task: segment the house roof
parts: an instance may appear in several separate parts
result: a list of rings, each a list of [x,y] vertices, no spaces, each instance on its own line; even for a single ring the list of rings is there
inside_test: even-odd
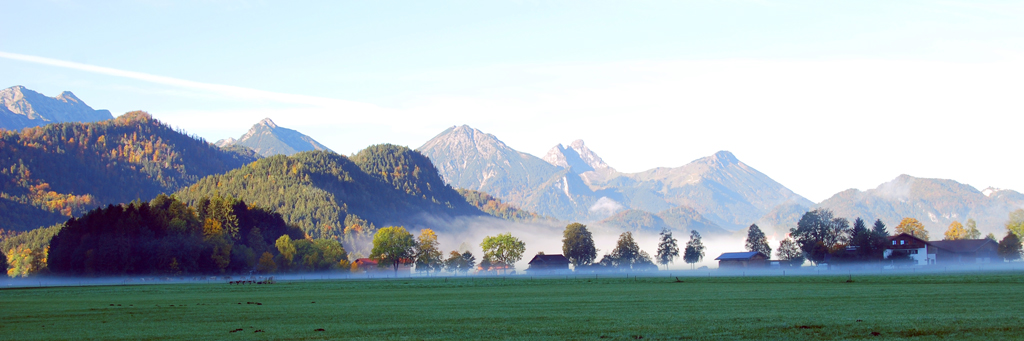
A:
[[[555,254],[549,255],[539,254],[534,256],[528,264],[534,264],[535,262],[542,263],[569,263],[569,260],[561,254]]]
[[[986,238],[984,239],[976,239],[954,240],[931,241],[929,244],[944,250],[955,253],[964,253],[975,252],[981,248],[985,244],[989,243],[998,244],[994,241]]]
[[[929,243],[929,241],[928,241],[907,233],[900,233],[900,234],[888,237],[887,240],[891,241],[891,240],[899,238],[904,236],[907,237],[919,240],[920,241],[925,243]]]
[[[378,263],[378,261],[368,258],[359,258],[355,261],[358,263],[362,264],[366,264],[377,265]]]
[[[760,252],[730,252],[724,253],[719,256],[714,260],[749,260],[754,256],[759,254],[767,258],[767,256]]]

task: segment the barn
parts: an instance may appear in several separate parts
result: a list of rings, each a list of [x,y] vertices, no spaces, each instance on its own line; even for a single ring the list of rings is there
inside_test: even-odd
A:
[[[553,255],[537,254],[529,263],[529,267],[527,270],[532,272],[545,271],[568,271],[570,263],[568,259],[561,254],[551,254]]]
[[[767,267],[768,263],[768,256],[763,253],[754,251],[755,252],[731,252],[723,253],[714,260],[719,260],[719,268],[760,268]]]
[[[953,264],[970,263],[988,263],[999,259],[997,254],[998,246],[998,242],[986,238],[984,239],[947,240],[939,241],[931,241],[928,243],[935,247],[936,251],[935,255],[937,263]]]

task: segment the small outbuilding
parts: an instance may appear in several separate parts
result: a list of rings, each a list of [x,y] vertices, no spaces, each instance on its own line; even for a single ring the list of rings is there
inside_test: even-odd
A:
[[[719,260],[719,268],[762,268],[768,266],[768,256],[760,252],[753,251],[755,252],[730,252],[724,253],[714,260]]]
[[[553,255],[538,254],[530,261],[528,271],[568,271],[570,263],[568,259],[561,254],[551,254]]]

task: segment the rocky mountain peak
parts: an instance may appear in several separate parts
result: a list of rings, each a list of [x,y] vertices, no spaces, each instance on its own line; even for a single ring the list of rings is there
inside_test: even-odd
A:
[[[715,153],[712,158],[720,163],[725,164],[736,164],[741,162],[735,157],[735,155],[728,151],[723,150]]]
[[[242,136],[236,140],[231,138],[218,141],[216,145],[223,147],[235,144],[251,148],[257,153],[267,157],[278,154],[289,155],[304,151],[321,150],[331,151],[330,149],[311,138],[297,131],[276,125],[270,118],[265,118],[253,126]]]
[[[269,118],[265,118],[258,123],[258,125],[260,125],[268,127],[272,129],[274,128],[278,128],[278,126]]]
[[[69,91],[64,91],[60,94],[56,98],[65,102],[72,103],[81,103],[81,100],[71,92]]]
[[[452,155],[462,155],[479,154],[488,157],[497,157],[497,155],[512,154],[517,153],[494,136],[471,127],[467,125],[452,126],[425,143],[425,144],[417,149],[421,151],[434,150],[445,150]],[[428,156],[432,155],[428,152]]]
[[[586,146],[583,140],[578,139],[569,144],[568,147],[559,144],[552,148],[542,159],[547,162],[553,165],[565,168],[572,168],[575,173],[579,174],[590,171],[608,170],[612,170],[610,166],[603,161],[600,157]]]

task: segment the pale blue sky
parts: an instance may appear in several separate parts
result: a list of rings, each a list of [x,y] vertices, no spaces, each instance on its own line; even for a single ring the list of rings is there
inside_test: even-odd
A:
[[[94,107],[118,113],[138,109],[211,140],[238,136],[264,116],[303,132],[344,154],[374,143],[388,142],[416,147],[449,126],[467,124],[493,134],[515,148],[541,157],[551,146],[581,138],[617,170],[635,172],[658,166],[674,167],[724,149],[811,200],[820,201],[845,188],[872,188],[903,173],[921,177],[951,178],[981,188],[992,186],[1024,190],[1024,179],[1017,174],[1024,70],[1024,7],[1019,2],[855,1],[414,1],[404,2],[116,1],[0,1],[6,14],[0,41],[0,87],[22,85],[51,96],[68,89]]]

